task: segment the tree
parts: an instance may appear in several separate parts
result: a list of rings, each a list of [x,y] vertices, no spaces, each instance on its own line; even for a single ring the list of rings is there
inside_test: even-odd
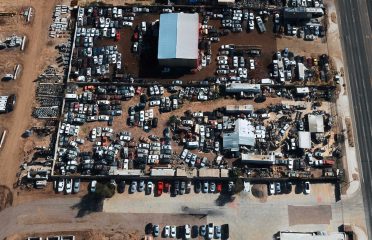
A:
[[[241,178],[237,178],[235,182],[234,192],[237,194],[238,193],[244,190],[244,183],[242,179]]]
[[[100,183],[97,183],[96,187],[96,191],[93,193],[97,196],[101,198],[111,198],[115,193],[115,185],[113,185],[109,183],[104,184]]]
[[[171,116],[170,116],[168,121],[168,125],[171,125],[179,123],[180,120],[179,120],[177,116],[173,115]]]
[[[234,178],[234,180],[238,179],[242,174],[241,169],[239,168],[233,167],[235,168],[231,169],[229,174],[231,178]]]

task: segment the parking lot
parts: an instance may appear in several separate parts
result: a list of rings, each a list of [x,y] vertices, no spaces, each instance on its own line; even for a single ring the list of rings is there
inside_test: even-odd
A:
[[[329,184],[316,184],[312,186],[312,191],[310,195],[296,194],[293,191],[290,195],[285,194],[270,196],[266,202],[262,202],[250,193],[242,192],[238,195],[234,196],[234,200],[225,200],[225,204],[218,205],[220,196],[217,194],[198,194],[192,193],[174,198],[166,194],[156,198],[151,196],[146,196],[142,193],[128,194],[117,194],[113,198],[105,200],[103,211],[107,213],[130,213],[167,214],[198,215],[202,218],[204,223],[224,224],[229,223],[230,233],[230,238],[235,239],[270,239],[274,233],[280,230],[304,231],[316,228],[320,230],[337,231],[337,225],[341,219],[334,201],[334,187]],[[153,222],[153,224],[159,224],[163,227],[167,224],[171,225],[171,223],[161,223]],[[315,211],[319,212],[316,216],[311,213]],[[256,226],[265,226],[265,231],[263,232],[261,227]],[[307,209],[300,206],[309,206]],[[299,221],[302,219],[308,219],[305,221]],[[184,220],[183,224],[188,223]],[[301,210],[301,214],[297,213]]]

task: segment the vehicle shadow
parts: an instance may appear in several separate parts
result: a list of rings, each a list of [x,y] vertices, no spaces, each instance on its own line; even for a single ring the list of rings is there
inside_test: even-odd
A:
[[[78,209],[78,213],[77,213],[76,217],[79,218],[83,217],[91,213],[96,212],[101,212],[103,208],[103,202],[104,198],[101,197],[96,194],[90,193],[88,193],[81,198],[80,202],[71,207],[73,209]]]

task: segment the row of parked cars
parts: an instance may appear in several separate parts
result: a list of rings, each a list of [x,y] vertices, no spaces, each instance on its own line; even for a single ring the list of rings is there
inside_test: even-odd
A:
[[[192,188],[192,183],[188,180],[175,180],[171,182],[167,181],[157,181],[156,184],[151,181],[139,180],[132,180],[129,187],[128,192],[132,194],[138,192],[145,192],[146,195],[154,194],[156,196],[161,196],[163,192],[169,193],[173,196],[182,195],[190,193]],[[232,193],[235,185],[233,181],[228,182],[226,185],[221,182],[209,181],[202,181],[196,180],[194,183],[194,192],[197,193],[222,193],[220,192]],[[117,186],[117,191],[122,194],[125,190],[126,183],[124,180],[119,182]]]
[[[293,186],[291,182],[273,182],[268,184],[268,191],[270,195],[275,195],[285,193],[291,193],[292,189],[292,185]],[[311,190],[309,181],[305,181],[307,182],[301,182],[296,185],[296,191],[297,193],[302,192],[305,194],[310,194]]]
[[[195,225],[192,227],[188,224],[181,226],[169,225],[165,225],[161,233],[161,227],[156,224],[148,226],[146,230],[146,234],[151,234],[156,237],[161,236],[165,238],[181,238],[185,239],[196,238],[199,236],[205,239],[221,239],[222,236],[227,239],[228,233],[228,225],[224,225],[223,228],[219,225],[214,225],[212,222],[207,225],[203,225],[199,226]]]

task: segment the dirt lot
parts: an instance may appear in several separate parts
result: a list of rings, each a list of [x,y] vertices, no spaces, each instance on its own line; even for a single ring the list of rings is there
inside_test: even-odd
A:
[[[40,233],[18,234],[13,235],[6,238],[5,240],[22,240],[28,237],[42,237],[44,238],[54,236],[67,236],[74,235],[76,239],[81,240],[138,240],[142,239],[141,235],[137,232],[129,233],[117,233],[105,234],[99,231],[95,231],[90,231],[68,232],[54,232]]]
[[[0,115],[0,124],[9,131],[3,148],[0,153],[0,182],[11,189],[16,181],[16,173],[25,153],[24,149],[26,141],[20,137],[24,131],[31,126],[31,113],[34,96],[34,80],[45,66],[53,62],[55,50],[48,41],[48,30],[51,20],[52,9],[56,3],[61,3],[62,1],[53,0],[45,2],[41,1],[33,1],[32,5],[35,15],[30,24],[25,24],[20,16],[15,16],[11,18],[0,18],[0,22],[1,26],[0,35],[2,37],[8,36],[14,33],[18,35],[26,35],[28,40],[26,44],[26,48],[24,52],[15,49],[0,52],[0,64],[6,62],[5,68],[0,70],[7,70],[13,67],[15,63],[20,63],[23,67],[22,74],[20,78],[13,82],[4,82],[0,83],[0,93],[5,94],[16,93],[17,101],[15,109],[12,113]],[[22,0],[19,1],[5,0],[0,3],[0,11],[14,11],[18,13],[23,9],[30,5],[30,1]],[[15,193],[12,197],[16,198]]]
[[[327,43],[325,38],[321,39],[319,38],[313,41],[306,41],[300,38],[289,36],[284,36],[281,38],[277,38],[277,48],[278,50],[282,50],[285,48],[289,48],[290,51],[297,55],[311,57],[316,57],[320,55],[328,52],[328,48]]]
[[[127,126],[128,108],[135,105],[139,102],[139,96],[137,95],[129,101],[122,102],[123,115],[118,117],[114,117],[113,126],[113,130],[117,133],[121,131],[130,131],[135,141],[138,141],[139,137],[146,136],[153,134],[160,137],[163,136],[163,131],[166,126],[169,119],[172,115],[180,117],[184,116],[184,112],[189,109],[195,112],[199,111],[206,112],[229,105],[239,105],[252,104],[257,109],[266,107],[271,104],[275,104],[279,103],[284,99],[280,98],[271,98],[262,103],[256,103],[252,100],[238,100],[230,98],[221,98],[216,100],[203,102],[185,102],[182,108],[171,112],[164,113],[160,113],[158,107],[154,107],[154,116],[159,119],[158,127],[153,129],[148,133],[144,132],[142,128]],[[91,151],[93,143],[88,140],[89,134],[92,128],[97,127],[107,127],[107,122],[91,122],[83,125],[79,134],[80,138],[86,139],[86,143],[82,146],[80,146],[80,151]],[[208,153],[198,152],[198,149],[191,152],[193,152],[202,157],[206,156],[209,160],[213,160],[216,156],[216,154],[212,152]],[[178,145],[174,142],[172,142],[173,151],[178,155],[182,150],[182,145]],[[148,105],[146,109],[150,108]]]
[[[199,81],[215,75],[215,71],[217,67],[216,56],[221,45],[228,44],[233,44],[241,46],[256,46],[262,48],[262,56],[256,59],[256,69],[249,73],[251,77],[259,79],[268,77],[267,67],[271,62],[272,56],[276,51],[276,39],[272,32],[272,21],[269,19],[266,25],[268,31],[263,34],[258,33],[257,30],[249,33],[245,32],[245,27],[246,23],[243,24],[243,32],[239,33],[231,33],[227,36],[220,37],[221,41],[217,43],[212,43],[212,61],[208,66],[195,73],[191,73],[182,69],[166,75],[161,74],[162,68],[158,66],[157,59],[157,40],[151,36],[145,36],[145,42],[144,49],[141,56],[132,53],[132,44],[133,30],[128,28],[120,29],[121,39],[117,42],[111,39],[98,40],[96,46],[114,45],[118,45],[118,49],[122,53],[123,59],[123,71],[145,79],[159,80],[157,82],[163,82],[167,79],[179,79],[187,81]],[[148,24],[159,19],[159,14],[143,14],[135,17],[133,25],[135,27],[145,20]],[[221,30],[221,25],[220,20],[211,20],[207,23]]]

